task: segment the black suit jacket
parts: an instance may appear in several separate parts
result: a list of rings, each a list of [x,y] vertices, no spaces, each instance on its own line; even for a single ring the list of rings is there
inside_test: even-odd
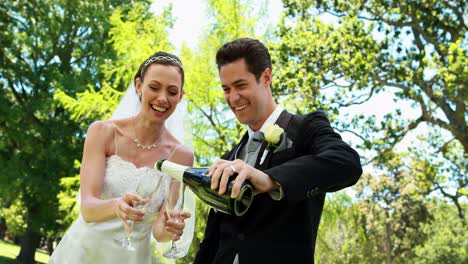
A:
[[[256,195],[247,213],[240,217],[225,214],[211,210],[209,215],[205,232],[205,238],[201,244],[194,263],[198,264],[217,263],[232,263],[237,252],[240,264],[261,263],[313,263],[315,243],[326,192],[336,191],[356,183],[362,173],[359,155],[335,133],[324,114],[320,112],[314,112],[304,116],[293,115],[283,110],[276,123],[286,131],[279,148],[274,151],[270,151],[262,165],[258,163],[267,144],[262,144],[255,167],[263,171],[275,180],[280,183],[285,195],[280,201],[275,201],[266,193]],[[240,147],[248,138],[247,133],[236,147],[221,158],[233,160]]]

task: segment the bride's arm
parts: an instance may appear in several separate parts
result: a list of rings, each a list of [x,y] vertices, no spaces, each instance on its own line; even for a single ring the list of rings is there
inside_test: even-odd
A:
[[[181,221],[181,223],[175,223],[172,221],[168,221],[167,214],[163,201],[157,217],[153,225],[153,235],[156,240],[160,242],[166,242],[172,240],[179,240],[185,226],[184,221]],[[189,149],[184,147],[185,148],[178,148],[176,154],[175,152],[170,161],[187,166],[193,166],[194,158],[193,152]],[[188,212],[182,212],[180,217],[184,220],[190,217],[192,215]]]
[[[83,156],[80,173],[81,205],[81,211],[83,218],[87,222],[100,222],[109,220],[117,217],[119,207],[123,211],[133,212],[135,210],[128,205],[124,197],[106,200],[100,199],[104,181],[107,146],[113,141],[114,135],[114,128],[112,124],[106,123],[106,121],[98,121],[91,124],[87,133],[84,145]],[[129,219],[127,220],[141,220],[139,219]],[[128,200],[131,198],[127,196]]]

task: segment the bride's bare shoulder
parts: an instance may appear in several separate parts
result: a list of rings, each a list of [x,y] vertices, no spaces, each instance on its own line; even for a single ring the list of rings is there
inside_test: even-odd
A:
[[[93,122],[92,122],[88,128],[87,134],[95,132],[103,133],[113,128],[113,125],[111,121],[107,120],[98,120]]]
[[[174,149],[175,153],[172,154],[171,160],[176,163],[182,164],[188,166],[193,166],[194,160],[194,153],[192,149],[179,143]]]
[[[100,136],[108,136],[112,135],[113,136],[115,132],[122,134],[128,125],[129,120],[125,119],[120,119],[118,120],[101,120],[95,121],[90,125],[88,129],[88,133],[97,133],[102,135]]]
[[[116,131],[120,133],[121,133],[122,125],[119,120],[97,120],[99,121],[94,121],[88,128],[87,133],[87,137],[90,136],[96,136],[99,138],[108,138],[113,137]]]

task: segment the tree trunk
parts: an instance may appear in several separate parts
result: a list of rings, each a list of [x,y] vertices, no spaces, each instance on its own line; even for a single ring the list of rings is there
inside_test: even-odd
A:
[[[6,231],[6,224],[4,219],[2,219],[4,218],[0,219],[0,240],[4,240],[5,239]]]
[[[385,239],[384,243],[385,253],[385,263],[388,264],[393,264],[392,248],[391,233],[391,228],[389,224],[387,223],[385,223]]]
[[[458,215],[464,227],[465,223],[466,224],[464,215],[462,206],[461,206],[459,202],[458,197],[452,197],[451,196],[452,200],[456,206],[456,207],[458,211]]]
[[[54,239],[50,238],[47,238],[46,243],[47,250],[50,256],[52,254],[54,249],[53,246]]]
[[[27,230],[21,241],[21,249],[19,254],[16,259],[20,264],[34,264],[35,262],[35,254],[36,250],[39,245],[40,241],[40,235],[30,227],[32,225],[29,225]]]

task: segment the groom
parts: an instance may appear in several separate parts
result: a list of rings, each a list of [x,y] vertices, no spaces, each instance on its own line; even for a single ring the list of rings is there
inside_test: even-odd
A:
[[[194,263],[198,264],[217,263],[238,263],[242,264],[259,263],[313,263],[316,236],[325,199],[325,193],[336,191],[355,184],[362,172],[359,155],[334,132],[325,115],[320,112],[313,112],[306,115],[293,115],[276,105],[271,91],[272,75],[272,68],[270,55],[266,47],[258,40],[243,38],[225,44],[217,51],[216,60],[226,102],[234,113],[239,122],[247,126],[247,132],[236,146],[210,167],[212,188],[224,194],[229,178],[238,173],[231,196],[236,196],[242,183],[246,180],[250,181],[258,193],[254,198],[250,208],[245,215],[237,217],[210,210],[204,237]]]

